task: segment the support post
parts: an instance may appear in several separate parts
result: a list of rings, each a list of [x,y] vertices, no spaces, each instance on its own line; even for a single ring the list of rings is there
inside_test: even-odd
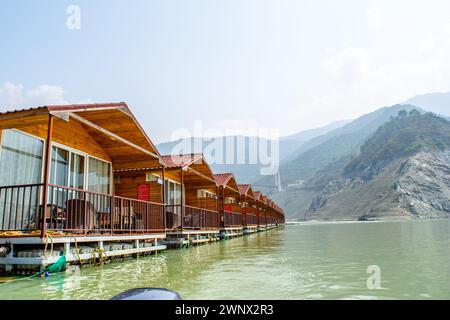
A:
[[[41,219],[42,226],[41,229],[41,238],[45,238],[46,232],[46,219],[48,211],[48,196],[50,168],[51,160],[51,143],[53,132],[53,124],[54,120],[53,115],[49,115],[47,131],[46,146],[45,160],[44,169],[44,179],[43,202],[43,207]]]
[[[163,227],[165,232],[167,229],[167,227],[166,222],[167,224],[166,217],[167,214],[166,209],[166,201],[165,196],[166,198],[165,191],[165,169],[166,168],[162,167],[162,183],[161,187],[162,191],[162,197],[161,197],[163,209],[162,208],[163,214]]]
[[[184,223],[185,208],[184,201],[184,175],[183,168],[180,169],[181,175],[181,231],[183,231]]]

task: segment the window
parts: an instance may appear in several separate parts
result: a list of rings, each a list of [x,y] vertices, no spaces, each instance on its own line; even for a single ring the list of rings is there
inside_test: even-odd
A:
[[[49,183],[58,186],[85,190],[87,185],[87,190],[98,193],[110,194],[111,188],[111,164],[107,162],[82,154],[78,151],[53,143],[52,149],[51,160]]]
[[[166,180],[165,187],[165,195],[166,201],[168,205],[181,205],[181,184],[174,182],[170,180]]]
[[[52,145],[51,161],[49,183],[54,185],[61,186],[68,186],[69,164],[69,151]]]
[[[225,204],[232,204],[236,203],[236,199],[232,197],[226,197],[225,200]]]
[[[85,157],[81,155],[74,153],[71,154],[70,176],[70,187],[78,189],[84,189],[85,171]]]
[[[42,175],[42,165],[44,142],[40,139],[31,136],[12,129],[2,130],[2,138],[0,152],[0,185],[4,186],[9,185],[34,184],[41,183]]]
[[[110,163],[100,160],[95,158],[89,157],[88,182],[88,190],[94,192],[106,194],[110,194],[111,190],[111,178],[110,180],[111,172],[111,167]]]
[[[200,198],[215,198],[215,194],[205,189],[200,189],[198,190],[197,191],[197,197]]]

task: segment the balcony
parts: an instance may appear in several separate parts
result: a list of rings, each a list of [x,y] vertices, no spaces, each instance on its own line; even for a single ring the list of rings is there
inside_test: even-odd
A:
[[[31,184],[29,185],[8,186],[0,187],[0,231],[20,231],[33,234],[37,231],[50,231],[64,234],[87,235],[115,235],[160,233],[164,232],[164,206],[161,204],[92,192],[84,190],[53,185],[49,185],[48,193],[47,210],[44,210],[44,184]]]
[[[166,227],[168,230],[189,229],[195,230],[198,229],[215,229],[219,228],[219,213],[213,210],[197,207],[186,205],[185,206],[179,205],[166,205]],[[183,211],[183,206],[184,208],[184,214]]]

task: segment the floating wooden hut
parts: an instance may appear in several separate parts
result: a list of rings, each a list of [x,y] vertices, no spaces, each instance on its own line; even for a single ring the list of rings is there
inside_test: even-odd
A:
[[[58,261],[64,256],[66,263],[94,264],[128,256],[157,252],[166,249],[168,245],[183,245],[205,243],[273,227],[284,223],[284,212],[275,203],[259,192],[253,192],[251,185],[238,185],[232,173],[214,174],[202,154],[188,154],[162,157],[126,104],[116,103],[45,106],[0,113],[0,272],[34,272]]]
[[[188,243],[194,244],[215,241],[219,239],[219,233],[220,227],[218,205],[217,186],[212,172],[210,167],[202,154],[188,154],[186,155],[170,155],[162,157],[165,168],[166,229],[168,237],[167,241],[178,245],[182,242],[188,241]]]
[[[258,232],[257,206],[254,193],[250,184],[239,184],[238,189],[240,193],[240,199],[242,210],[243,215],[243,219],[244,233],[248,234]]]
[[[51,264],[64,253],[68,262],[101,259],[108,257],[159,251],[166,249],[160,242],[165,236],[164,207],[162,201],[151,197],[141,198],[125,178],[119,177],[119,173],[149,167],[163,168],[164,164],[156,148],[137,121],[125,103],[107,103],[37,107],[0,114],[0,246],[7,247],[7,254],[0,258],[0,267],[9,272],[17,266],[43,266]],[[51,243],[51,250],[44,250],[44,245]],[[161,190],[162,186],[157,185],[155,190]]]
[[[214,174],[214,178],[218,188],[219,209],[221,225],[221,236],[225,238],[239,236],[243,234],[244,221],[243,220],[243,211],[241,205],[241,195],[235,178],[232,173],[222,173],[220,174]]]

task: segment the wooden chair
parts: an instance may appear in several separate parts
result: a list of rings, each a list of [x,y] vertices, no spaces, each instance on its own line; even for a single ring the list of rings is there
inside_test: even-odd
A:
[[[66,202],[67,228],[76,232],[92,231],[96,226],[96,219],[97,213],[95,208],[91,202],[79,199],[71,199]]]

